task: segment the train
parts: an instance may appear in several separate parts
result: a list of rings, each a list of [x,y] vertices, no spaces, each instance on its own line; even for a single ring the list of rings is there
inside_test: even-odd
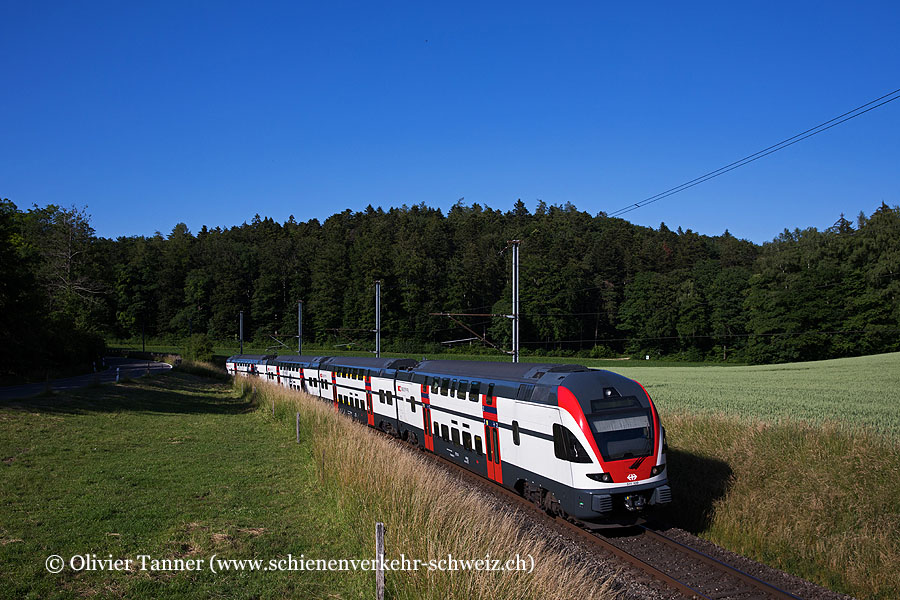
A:
[[[527,498],[551,514],[595,524],[633,522],[648,509],[672,502],[667,476],[665,430],[650,396],[640,383],[614,373],[571,364],[521,363],[393,358],[239,354],[226,359],[228,373],[237,377],[256,377],[321,398],[351,418],[445,458]]]

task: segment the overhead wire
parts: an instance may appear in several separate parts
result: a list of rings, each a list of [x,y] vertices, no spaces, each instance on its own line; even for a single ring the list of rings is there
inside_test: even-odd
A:
[[[895,100],[900,99],[900,88],[893,91],[804,131],[745,157],[679,185],[635,203],[629,205],[607,214],[610,217],[618,217],[715,178],[726,173],[751,163],[768,155],[793,145],[797,143],[871,111]]]

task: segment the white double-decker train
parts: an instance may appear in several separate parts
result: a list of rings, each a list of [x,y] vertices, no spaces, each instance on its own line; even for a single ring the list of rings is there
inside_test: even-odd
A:
[[[650,506],[671,502],[671,491],[667,481],[665,432],[649,394],[639,383],[608,371],[592,370],[580,365],[400,359],[391,358],[236,355],[226,359],[228,373],[238,376],[256,376],[321,398],[348,416],[442,456],[536,502],[549,512],[589,522],[616,521]]]

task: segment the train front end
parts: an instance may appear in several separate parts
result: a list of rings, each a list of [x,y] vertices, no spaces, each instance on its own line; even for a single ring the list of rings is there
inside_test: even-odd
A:
[[[650,396],[640,383],[608,371],[574,372],[559,382],[557,394],[562,424],[573,435],[559,436],[568,448],[557,449],[569,455],[575,497],[568,502],[568,512],[577,518],[588,521],[602,521],[611,519],[635,517],[648,508],[671,502],[671,490],[667,481],[665,432]]]

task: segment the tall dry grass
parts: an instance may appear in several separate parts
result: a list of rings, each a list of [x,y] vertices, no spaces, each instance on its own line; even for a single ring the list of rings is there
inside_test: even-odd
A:
[[[183,372],[204,377],[221,380],[228,380],[230,377],[225,369],[209,361],[182,360],[175,368]]]
[[[877,433],[849,431],[839,426],[817,426],[796,422],[766,423],[706,415],[672,414],[665,416],[670,447],[698,465],[728,464],[731,475],[725,483],[723,495],[712,503],[708,526],[700,534],[737,552],[765,562],[821,584],[863,598],[900,598],[900,450]],[[673,491],[677,502],[685,506],[709,501],[701,484],[682,485],[684,479],[702,479],[703,473],[685,473],[676,478],[677,464],[671,464]],[[669,462],[680,460],[674,452]]]
[[[323,490],[323,498],[334,499],[335,505],[323,506],[323,510],[335,510],[352,519],[350,535],[358,535],[364,548],[371,547],[375,521],[385,522],[387,533],[387,558],[440,559],[452,555],[459,559],[495,558],[504,560],[518,556],[534,558],[534,572],[444,571],[423,570],[387,573],[387,597],[412,600],[457,598],[496,599],[615,598],[609,582],[576,563],[542,539],[539,532],[523,532],[520,515],[499,506],[496,501],[456,480],[429,464],[422,456],[401,442],[373,434],[366,427],[336,413],[331,406],[315,398],[262,381],[239,378],[234,383],[240,394],[253,393],[261,415],[271,415],[273,401],[276,418],[293,429],[295,412],[301,413],[301,437],[311,450],[316,466],[314,474]]]

